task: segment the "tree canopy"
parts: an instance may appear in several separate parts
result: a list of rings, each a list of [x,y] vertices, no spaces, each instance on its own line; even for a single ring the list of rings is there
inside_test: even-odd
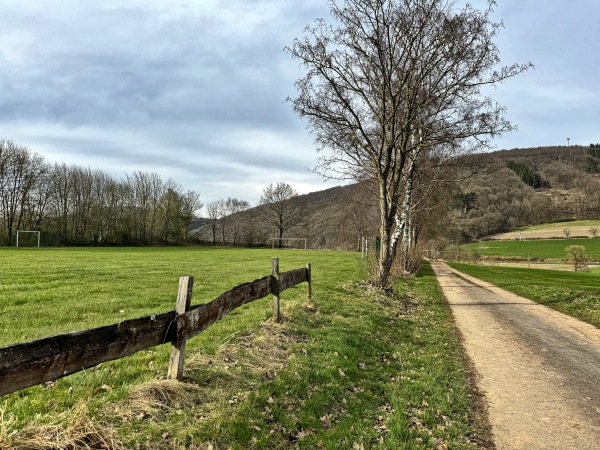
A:
[[[491,1],[486,10],[481,11],[467,5],[459,9],[454,2],[443,0],[348,0],[329,4],[334,23],[330,25],[325,19],[318,19],[314,26],[307,26],[303,37],[295,39],[287,51],[306,68],[306,75],[296,82],[298,96],[290,100],[295,112],[306,120],[320,153],[318,168],[324,175],[345,178],[370,178],[377,181],[380,216],[381,247],[378,260],[377,285],[387,286],[399,239],[407,239],[413,234],[410,230],[411,215],[414,204],[415,179],[423,162],[434,155],[438,164],[463,152],[482,148],[490,144],[492,138],[515,128],[504,116],[504,109],[483,91],[527,70],[531,64],[515,64],[499,68],[499,52],[493,41],[502,25],[489,19],[494,5]]]

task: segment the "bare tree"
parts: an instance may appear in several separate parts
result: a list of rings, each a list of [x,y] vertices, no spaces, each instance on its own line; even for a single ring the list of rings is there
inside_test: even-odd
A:
[[[586,251],[585,247],[581,245],[571,245],[564,248],[567,254],[567,258],[572,260],[574,265],[574,271],[581,271],[587,269],[586,262],[587,258]]]
[[[15,233],[24,225],[30,215],[30,204],[29,200],[45,170],[43,158],[39,155],[33,154],[26,147],[19,145],[12,141],[2,139],[0,143],[0,224],[0,235],[4,234],[4,240],[7,245],[12,245]]]
[[[294,41],[288,52],[308,70],[306,76],[297,81],[298,96],[291,100],[295,112],[307,121],[321,155],[318,167],[325,176],[345,178],[369,177],[377,181],[380,216],[379,230],[381,242],[375,283],[387,288],[398,241],[403,236],[412,202],[413,182],[416,168],[433,148],[442,148],[448,158],[463,151],[486,147],[493,137],[514,128],[503,116],[504,109],[482,93],[483,88],[495,85],[528,69],[530,64],[498,68],[499,52],[493,41],[502,25],[490,21],[493,1],[483,13],[468,5],[458,11],[454,2],[446,0],[346,0],[341,7],[334,0],[329,4],[336,26],[330,26],[322,19],[317,20],[315,26],[306,28],[304,37]]]
[[[180,193],[181,205],[180,216],[184,230],[184,239],[188,241],[189,235],[189,227],[197,213],[203,206],[203,204],[200,199],[200,195],[197,191],[189,190],[184,193]]]
[[[225,208],[227,215],[232,216],[231,218],[233,222],[232,229],[232,244],[236,244],[240,231],[241,224],[240,219],[236,214],[240,212],[244,211],[251,207],[248,201],[230,197],[225,201]]]
[[[377,223],[377,203],[371,189],[376,185],[367,181],[362,181],[348,187],[348,196],[344,202],[344,206],[350,225],[356,232],[356,239],[357,251],[360,251],[362,238],[369,238],[377,235],[373,225]]]
[[[58,244],[61,245],[67,244],[70,237],[68,233],[69,227],[70,204],[69,201],[71,194],[72,185],[69,180],[70,180],[71,169],[65,163],[60,164],[55,164],[52,169],[50,179],[50,191],[51,193],[50,204],[52,219],[57,237]]]
[[[152,185],[151,176],[148,172],[136,171],[130,176],[126,176],[126,181],[131,187],[130,192],[132,196],[130,203],[130,215],[136,234],[136,239],[145,244],[149,243],[150,237],[149,232],[151,209]]]
[[[264,189],[259,202],[264,207],[267,212],[266,217],[266,221],[278,229],[278,236],[281,240],[285,231],[298,224],[300,217],[300,212],[298,207],[292,200],[298,196],[298,192],[290,185],[284,182],[279,182],[275,185],[271,184]],[[279,244],[280,248],[282,244],[280,240]]]
[[[216,243],[216,232],[218,220],[222,218],[224,203],[224,199],[219,199],[217,200],[208,202],[206,206],[210,222],[210,228],[212,232],[212,240],[214,246]]]

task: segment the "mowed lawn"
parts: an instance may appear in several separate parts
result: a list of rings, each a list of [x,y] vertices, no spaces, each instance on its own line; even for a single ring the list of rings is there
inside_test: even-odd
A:
[[[356,253],[198,248],[143,248],[0,249],[0,328],[2,345],[116,322],[125,319],[173,310],[180,275],[195,276],[193,304],[204,303],[236,285],[270,274],[272,256],[279,256],[281,272],[313,264],[313,301],[307,302],[305,283],[282,293],[283,324],[272,323],[270,297],[240,307],[188,343],[183,381],[165,381],[170,348],[167,344],[48,383],[0,398],[0,448],[57,448],[156,449],[215,449],[370,448],[405,449],[446,448],[469,449],[485,447],[488,437],[485,419],[475,408],[461,346],[448,307],[440,293],[430,267],[425,265],[417,277],[397,285],[395,298],[381,296],[360,281],[368,274],[368,264]]]
[[[205,248],[109,248],[11,249],[1,248],[0,253],[0,346],[66,332],[95,327],[118,322],[122,320],[174,310],[179,276],[194,276],[193,304],[205,303],[235,286],[271,274],[271,258],[278,255],[277,250],[244,250]],[[308,262],[313,262],[327,271],[336,263],[323,252],[290,252],[280,258],[280,270],[285,271],[304,266]],[[353,254],[345,254],[349,260],[355,259]]]
[[[567,256],[565,252],[566,247],[572,245],[581,245],[585,247],[586,253],[590,259],[596,260],[600,260],[600,238],[592,238],[588,239],[558,239],[542,240],[486,241],[465,245],[461,247],[461,251],[473,252],[483,256],[513,257],[517,257],[525,259],[529,258],[558,259],[566,260]]]

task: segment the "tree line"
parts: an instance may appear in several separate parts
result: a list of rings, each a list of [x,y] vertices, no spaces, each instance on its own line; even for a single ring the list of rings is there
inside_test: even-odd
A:
[[[213,245],[218,244],[246,245],[248,246],[268,244],[271,238],[278,238],[280,245],[285,233],[294,228],[299,228],[302,224],[299,204],[293,200],[300,195],[292,186],[284,182],[279,182],[265,187],[261,196],[256,214],[246,215],[240,214],[251,208],[250,203],[244,200],[230,197],[208,202],[206,206],[208,217],[208,223],[199,230],[198,236],[202,239],[211,241]],[[269,236],[269,229],[277,230]]]
[[[44,245],[143,245],[180,243],[188,237],[188,229],[195,212],[203,206],[198,192],[186,191],[172,179],[163,180],[159,174],[137,171],[122,178],[116,178],[103,171],[60,163],[49,164],[41,155],[33,153],[27,148],[10,140],[2,139],[0,145],[0,245],[14,245],[17,230],[34,230],[42,232]]]
[[[600,158],[600,144],[590,144],[588,151],[588,153],[592,156],[596,158]]]
[[[534,170],[525,164],[516,161],[507,161],[507,167],[517,173],[524,183],[533,188],[536,189],[547,187],[550,187],[548,183]]]

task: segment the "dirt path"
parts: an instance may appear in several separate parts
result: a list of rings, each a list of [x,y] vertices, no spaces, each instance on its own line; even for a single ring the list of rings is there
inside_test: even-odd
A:
[[[465,348],[479,375],[478,384],[489,404],[489,416],[498,450],[512,449],[600,449],[600,330],[594,327],[482,281],[455,271],[443,263],[432,263],[443,291],[450,304],[458,326],[464,337]]]

